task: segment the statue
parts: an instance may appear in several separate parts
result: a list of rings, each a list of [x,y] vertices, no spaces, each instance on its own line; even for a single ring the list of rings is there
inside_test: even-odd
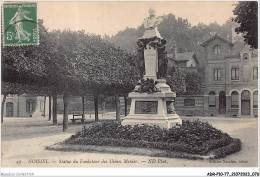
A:
[[[145,31],[142,37],[138,39],[137,43],[138,61],[138,66],[140,73],[141,78],[133,91],[134,92],[129,93],[129,97],[131,98],[131,105],[129,113],[121,123],[123,125],[137,125],[146,124],[160,126],[168,129],[179,124],[182,124],[182,121],[176,113],[174,106],[174,98],[176,97],[176,93],[172,92],[170,86],[166,83],[167,65],[168,64],[166,48],[166,40],[162,38],[157,28],[157,27],[163,19],[155,17],[155,12],[153,9],[149,9],[149,17],[145,19],[143,24],[145,29]]]
[[[10,21],[9,24],[14,24],[15,26],[16,31],[16,35],[15,39],[17,39],[19,43],[20,42],[22,41],[20,40],[25,40],[29,41],[30,39],[31,34],[26,31],[23,27],[23,21],[24,23],[23,19],[30,20],[30,21],[33,20],[25,15],[31,13],[25,10],[24,11],[20,5],[18,8],[18,10]]]
[[[158,58],[158,68],[159,68],[157,73],[157,77],[158,79],[165,78],[167,75],[168,62],[167,55],[167,51],[165,50],[166,48],[165,43],[166,45],[166,41],[167,40],[163,39],[157,44]]]
[[[145,73],[145,68],[144,53],[144,49],[145,47],[143,43],[139,40],[137,43],[138,47],[137,49],[138,59],[139,62],[138,65],[140,76],[142,79]]]
[[[149,13],[149,17],[144,19],[143,24],[144,27],[146,31],[145,32],[142,38],[143,39],[151,38],[156,37],[160,39],[162,39],[162,38],[157,28],[157,27],[161,22],[162,20],[163,19],[155,16],[156,15],[156,11],[154,9],[150,8],[148,12]]]
[[[139,65],[140,76],[141,78],[146,74],[145,71],[145,65],[144,52],[146,49],[150,49],[152,48],[158,52],[158,58],[157,63],[158,69],[156,75],[157,79],[165,78],[167,73],[167,64],[168,62],[167,57],[167,53],[165,50],[166,40],[162,38],[157,28],[157,26],[161,23],[162,19],[155,16],[155,10],[154,10],[150,8],[148,12],[149,12],[149,17],[144,19],[143,25],[144,25],[145,30],[144,35],[140,38],[139,38],[137,43],[138,47],[137,49],[138,53]]]
[[[158,88],[157,90],[156,85],[158,82],[153,80],[153,79],[146,78],[148,79],[144,80],[146,79],[141,79],[138,83],[136,89],[135,87],[134,92],[145,93],[151,94],[152,93],[158,92]]]

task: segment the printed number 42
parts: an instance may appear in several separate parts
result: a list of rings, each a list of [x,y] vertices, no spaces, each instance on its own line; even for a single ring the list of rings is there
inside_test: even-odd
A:
[[[7,36],[6,39],[10,41],[10,39],[11,41],[13,37],[13,33],[11,32],[7,32]]]

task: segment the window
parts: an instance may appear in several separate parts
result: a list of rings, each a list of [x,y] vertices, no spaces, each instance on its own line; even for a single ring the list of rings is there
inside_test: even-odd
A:
[[[258,67],[253,67],[253,80],[257,80],[258,78]]]
[[[184,106],[195,106],[195,100],[193,99],[184,99]]]
[[[226,108],[226,93],[223,91],[222,90],[219,94],[219,108]]]
[[[249,54],[248,53],[244,53],[243,56],[243,60],[249,60]]]
[[[214,69],[214,79],[215,81],[220,80],[220,69]]]
[[[26,103],[26,112],[30,112],[34,111],[35,108],[34,101],[30,99],[31,100],[27,100]]]
[[[215,45],[214,48],[214,54],[219,54],[220,52],[220,46],[219,45]]]
[[[256,92],[253,92],[253,108],[258,108],[258,91],[254,91]]]
[[[231,80],[239,80],[239,68],[232,68],[231,71]]]
[[[237,91],[233,91],[231,94],[231,108],[238,108],[239,106],[239,96]]]
[[[241,94],[241,100],[250,100],[250,92],[248,90],[244,90]]]
[[[215,107],[216,105],[215,92],[211,91],[209,94],[209,107]]]

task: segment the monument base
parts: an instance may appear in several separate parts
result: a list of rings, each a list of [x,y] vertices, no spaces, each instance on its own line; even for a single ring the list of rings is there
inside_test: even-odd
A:
[[[156,86],[160,92],[151,93],[151,94],[146,93],[132,92],[128,94],[131,99],[131,105],[129,115],[125,117],[125,119],[120,123],[123,125],[133,125],[140,124],[157,125],[168,129],[178,124],[182,124],[182,120],[180,118],[176,113],[174,106],[174,99],[176,96],[176,94],[170,90],[169,86],[166,83],[165,79],[158,79],[157,81],[159,82]]]
[[[153,125],[159,126],[163,128],[167,128],[168,129],[177,125],[177,124],[180,125],[182,124],[182,121],[177,114],[171,115],[173,116],[166,117],[161,116],[163,117],[156,116],[158,117],[151,118],[151,116],[147,114],[148,115],[129,115],[120,123],[123,125],[129,125],[133,126],[139,124],[139,125],[146,124],[150,125],[151,126],[155,126]]]

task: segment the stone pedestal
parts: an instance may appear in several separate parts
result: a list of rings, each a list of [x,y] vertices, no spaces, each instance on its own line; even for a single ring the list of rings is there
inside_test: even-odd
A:
[[[131,104],[129,115],[122,121],[122,125],[133,125],[140,124],[157,125],[168,129],[178,124],[182,124],[182,121],[176,113],[174,106],[174,99],[176,96],[176,94],[170,90],[170,88],[166,83],[165,79],[159,79],[158,82],[159,82],[156,86],[160,92],[150,94],[146,93],[139,93],[133,92],[129,93],[129,97],[132,99]]]
[[[144,75],[144,79],[148,79],[147,78],[156,80],[157,78],[156,74],[158,71],[158,54],[157,50],[152,47],[149,46],[149,44],[146,45],[147,49],[144,50],[145,69],[146,73],[145,71],[146,74]]]

